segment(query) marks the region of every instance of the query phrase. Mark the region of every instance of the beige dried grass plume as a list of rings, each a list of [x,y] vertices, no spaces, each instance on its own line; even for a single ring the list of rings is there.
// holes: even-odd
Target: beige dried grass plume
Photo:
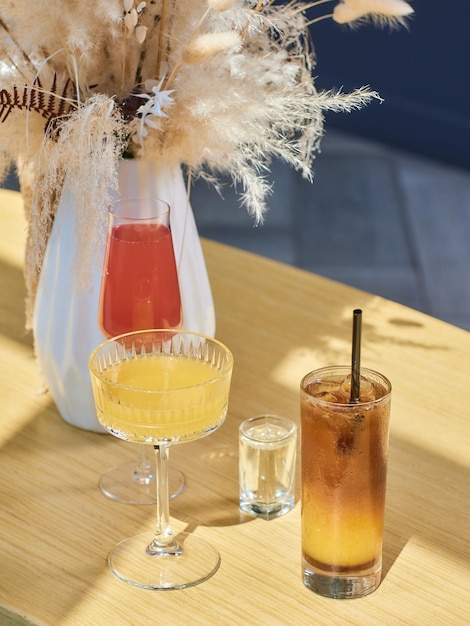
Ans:
[[[272,158],[282,159],[311,180],[312,162],[323,133],[323,115],[326,110],[347,111],[362,107],[378,94],[365,87],[349,93],[316,91],[312,70],[316,62],[308,24],[323,17],[333,17],[335,12],[312,19],[307,15],[327,3],[323,0],[317,2],[256,0],[80,0],[16,0],[0,6],[0,107],[19,85],[31,90],[40,79],[45,98],[38,110],[26,99],[21,107],[15,104],[0,127],[0,175],[13,162],[16,166],[27,198],[25,181],[34,181],[34,196],[30,212],[27,281],[31,298],[64,179],[69,181],[77,200],[77,231],[82,242],[81,254],[90,258],[105,215],[109,190],[116,182],[116,161],[123,156],[184,165],[195,176],[201,176],[217,185],[220,176],[229,175],[240,192],[241,200],[259,223],[263,219],[269,187],[267,176]],[[409,5],[401,0],[340,0],[335,9],[361,10],[361,19],[376,15],[380,7]],[[60,115],[44,116],[43,109],[59,111],[56,100],[61,104]]]

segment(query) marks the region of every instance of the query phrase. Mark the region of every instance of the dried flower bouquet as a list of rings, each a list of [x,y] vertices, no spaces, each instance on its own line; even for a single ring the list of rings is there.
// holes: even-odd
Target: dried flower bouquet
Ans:
[[[272,157],[286,161],[306,177],[312,178],[312,161],[323,132],[323,114],[325,110],[346,111],[361,107],[378,94],[364,87],[351,93],[317,92],[312,74],[315,58],[309,31],[310,24],[325,18],[354,25],[366,19],[381,24],[399,25],[413,10],[404,0],[285,0],[97,0],[1,0],[0,11],[0,177],[15,163],[24,195],[30,228],[26,268],[26,282],[31,298],[65,177],[77,199],[77,225],[85,255],[91,256],[101,224],[106,220],[109,189],[116,187],[116,163],[122,157],[149,159],[158,162],[183,164],[192,176],[202,176],[217,185],[221,175],[229,175],[242,188],[241,199],[257,220],[262,220],[269,186],[266,177]],[[321,14],[321,4],[336,3],[331,13]]]

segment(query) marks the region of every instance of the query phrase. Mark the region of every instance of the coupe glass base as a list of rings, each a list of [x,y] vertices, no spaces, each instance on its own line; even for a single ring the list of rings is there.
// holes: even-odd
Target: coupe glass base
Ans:
[[[128,504],[156,504],[155,483],[154,477],[150,480],[137,479],[135,476],[136,472],[136,461],[125,463],[110,469],[102,475],[99,481],[99,485],[101,490],[105,496],[113,500]],[[169,468],[169,499],[175,498],[183,492],[186,486],[186,480],[185,476],[180,470]]]
[[[189,533],[180,533],[176,535],[176,540],[182,548],[182,553],[177,555],[149,555],[146,550],[153,538],[153,534],[148,532],[124,539],[111,552],[108,557],[108,565],[112,572],[120,579],[127,583],[140,588],[155,590],[164,590],[181,589],[197,585],[211,577],[218,570],[220,563],[220,556],[216,549],[204,540]]]

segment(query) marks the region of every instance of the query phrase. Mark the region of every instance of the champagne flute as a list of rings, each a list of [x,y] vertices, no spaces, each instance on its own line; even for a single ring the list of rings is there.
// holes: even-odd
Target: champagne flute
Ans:
[[[177,270],[170,227],[170,207],[165,201],[152,198],[130,198],[115,202],[109,212],[109,225],[99,305],[99,325],[104,335],[108,338],[127,332],[149,328],[180,328],[182,321],[182,309]],[[155,474],[154,460],[147,447],[139,444],[137,460],[111,468],[101,476],[99,482],[102,492],[111,499],[131,504],[151,504],[155,502],[155,491],[153,485]],[[170,497],[174,497],[183,491],[186,481],[182,472],[172,469],[170,473]]]
[[[108,565],[115,576],[130,584],[145,589],[179,589],[195,585],[212,576],[219,567],[220,557],[218,551],[205,541],[190,533],[173,533],[170,523],[167,474],[169,446],[192,441],[210,434],[222,424],[227,413],[233,358],[228,348],[216,340],[197,333],[159,329],[129,333],[109,340],[97,347],[90,357],[89,364],[98,419],[112,435],[128,441],[141,442],[154,447],[157,467],[156,478],[157,520],[154,533],[142,533],[121,541],[108,555]]]

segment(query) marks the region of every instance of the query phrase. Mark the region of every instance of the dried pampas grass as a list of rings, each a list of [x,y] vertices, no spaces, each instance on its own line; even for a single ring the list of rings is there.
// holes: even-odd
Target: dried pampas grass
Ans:
[[[410,6],[402,0],[338,0],[333,12],[310,20],[307,14],[327,4],[327,0],[275,2],[268,0],[98,0],[16,0],[0,6],[0,175],[14,162],[25,190],[34,180],[34,193],[30,210],[27,279],[31,299],[63,184],[67,184],[77,200],[77,226],[81,258],[93,258],[93,249],[105,219],[109,192],[116,184],[116,162],[121,156],[152,159],[156,163],[180,163],[217,186],[219,175],[229,175],[241,189],[241,200],[258,223],[263,220],[269,188],[267,177],[272,157],[279,158],[292,166],[312,180],[312,161],[323,133],[323,115],[326,110],[347,111],[362,107],[378,94],[366,87],[348,93],[316,91],[312,70],[316,64],[309,24],[329,16],[340,21],[345,11],[356,20],[372,17],[390,22],[404,19]],[[34,94],[37,100],[16,98],[15,93]]]
[[[85,105],[79,108],[61,124],[60,129],[45,137],[38,166],[39,175],[35,186],[34,207],[31,213],[26,258],[26,284],[31,285],[36,282],[37,269],[41,267],[47,241],[65,180],[70,192],[76,200],[76,228],[80,236],[78,240],[78,252],[80,260],[76,267],[78,279],[85,287],[89,282],[92,265],[89,260],[93,259],[106,230],[108,208],[111,200],[110,192],[117,187],[117,162],[121,157],[125,144],[126,131],[125,124],[112,98],[101,94],[90,98]]]
[[[182,51],[182,63],[190,65],[201,63],[224,51],[235,51],[240,49],[242,44],[242,40],[239,34],[233,31],[209,33],[200,35],[189,41]]]
[[[413,9],[408,3],[403,0],[343,0],[334,8],[332,16],[333,20],[341,24],[349,24],[356,25],[361,21],[371,21],[379,26],[387,26],[391,27],[402,26],[406,23],[404,18],[408,17],[413,13]]]

